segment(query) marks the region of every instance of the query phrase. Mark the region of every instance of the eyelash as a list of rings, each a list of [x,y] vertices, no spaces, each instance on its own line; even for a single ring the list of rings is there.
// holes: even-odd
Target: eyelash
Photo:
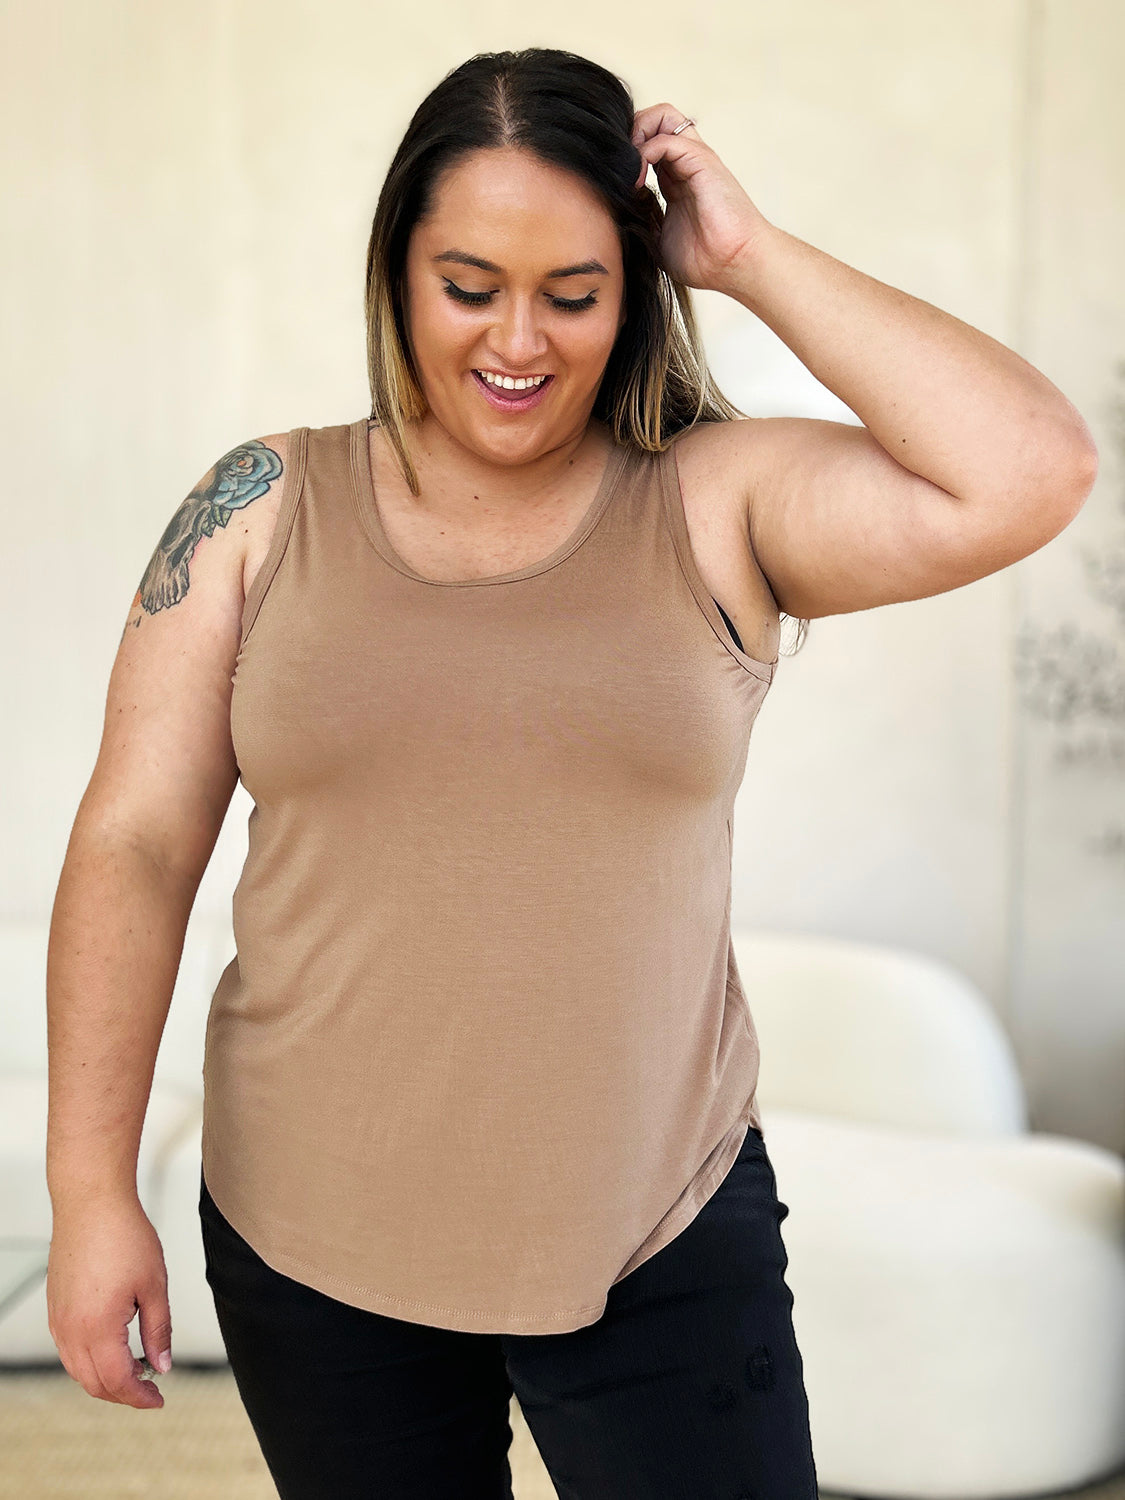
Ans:
[[[459,287],[449,280],[442,277],[446,293],[452,298],[467,305],[478,306],[487,306],[493,293],[470,293]],[[557,310],[568,312],[579,312],[597,305],[597,298],[592,292],[582,299],[574,300],[555,297],[548,298]]]

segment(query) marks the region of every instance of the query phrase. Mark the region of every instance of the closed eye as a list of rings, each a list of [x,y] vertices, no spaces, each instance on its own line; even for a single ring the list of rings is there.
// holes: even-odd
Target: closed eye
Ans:
[[[445,292],[453,299],[466,305],[477,306],[489,305],[494,292],[475,293],[464,290],[446,278],[442,278]],[[558,311],[575,312],[597,305],[597,296],[592,292],[582,299],[567,299],[548,295],[548,300]]]

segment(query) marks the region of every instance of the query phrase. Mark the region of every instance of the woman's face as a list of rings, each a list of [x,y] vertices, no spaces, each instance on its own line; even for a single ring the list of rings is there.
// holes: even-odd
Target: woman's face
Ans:
[[[406,258],[404,313],[412,353],[431,415],[459,442],[483,458],[502,464],[525,463],[580,435],[586,428],[606,363],[624,319],[623,266],[616,226],[599,199],[581,178],[516,148],[478,150],[447,171],[437,184],[433,213],[413,229]],[[514,377],[549,376],[538,391],[493,394],[482,373]]]

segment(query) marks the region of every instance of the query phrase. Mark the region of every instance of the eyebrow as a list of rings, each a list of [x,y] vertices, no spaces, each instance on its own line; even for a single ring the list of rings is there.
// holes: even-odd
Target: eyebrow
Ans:
[[[488,260],[457,249],[450,249],[433,256],[433,262],[450,262],[474,267],[493,274],[503,274],[503,268]],[[557,279],[594,274],[609,275],[608,269],[597,259],[590,259],[575,264],[554,269],[546,273],[545,279]]]

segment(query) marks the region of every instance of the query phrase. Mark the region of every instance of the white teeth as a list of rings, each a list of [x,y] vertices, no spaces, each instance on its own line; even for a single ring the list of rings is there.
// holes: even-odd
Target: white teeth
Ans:
[[[500,377],[485,371],[476,371],[488,383],[508,389],[525,389],[539,386],[547,377],[546,375],[535,377],[516,379],[509,377]]]

